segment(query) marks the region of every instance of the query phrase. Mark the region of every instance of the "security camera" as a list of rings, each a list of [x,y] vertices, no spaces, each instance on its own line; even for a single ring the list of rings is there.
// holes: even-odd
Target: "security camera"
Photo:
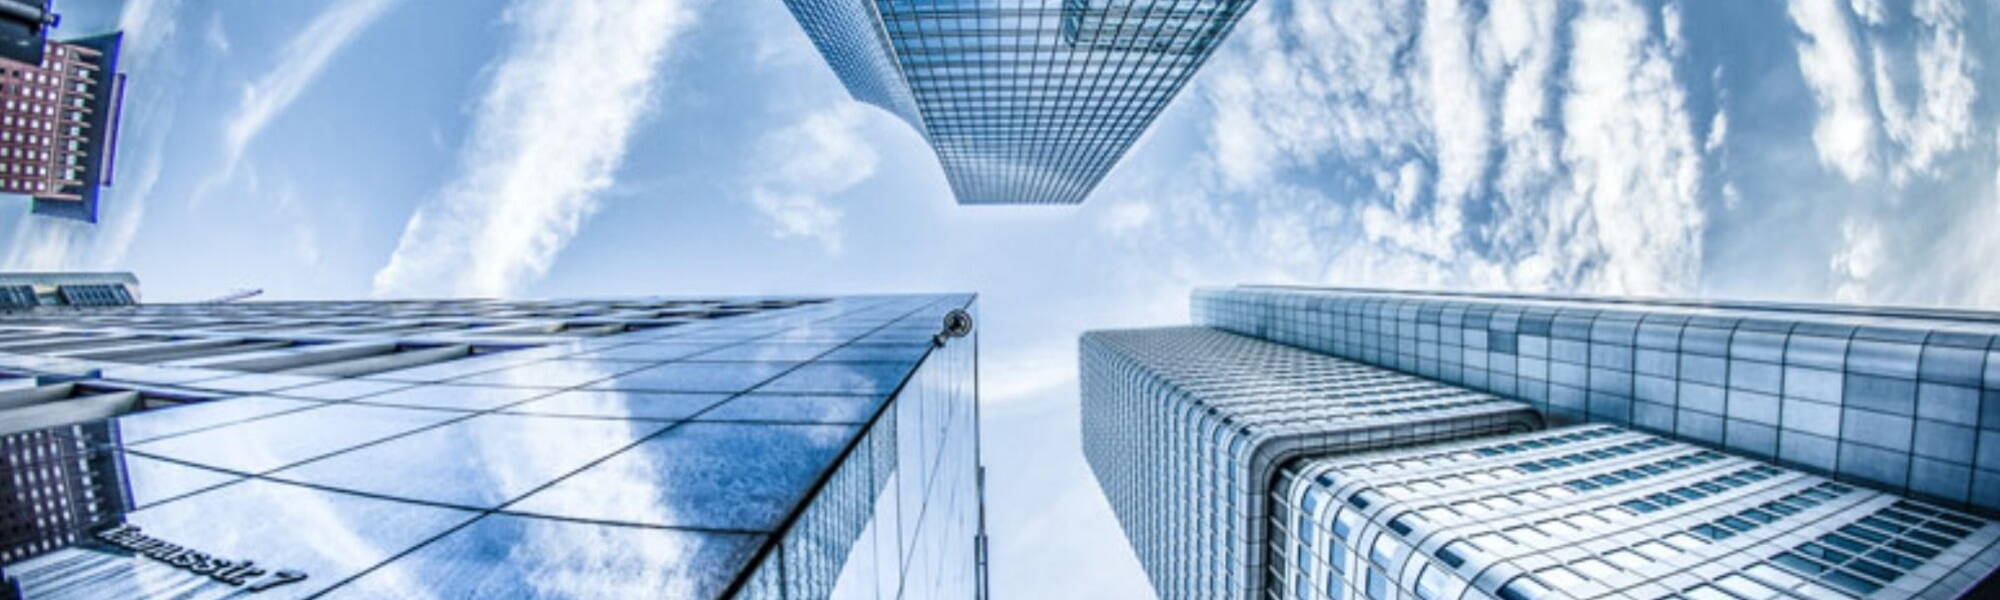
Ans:
[[[954,338],[963,337],[972,332],[974,324],[972,316],[966,311],[962,309],[952,309],[943,318],[942,329],[933,339],[934,345],[942,346],[948,338]]]

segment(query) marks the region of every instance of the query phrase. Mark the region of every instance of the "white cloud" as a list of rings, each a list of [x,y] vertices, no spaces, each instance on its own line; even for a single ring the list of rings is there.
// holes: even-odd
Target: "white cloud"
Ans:
[[[1790,0],[1787,10],[1791,20],[1808,37],[1795,43],[1800,70],[1818,103],[1820,111],[1813,133],[1813,139],[1822,163],[1834,168],[1851,181],[1860,179],[1872,169],[1876,129],[1858,44],[1846,11],[1836,0]]]
[[[1868,219],[1851,215],[1842,224],[1840,246],[1831,257],[1829,267],[1836,279],[1834,294],[1837,301],[1851,303],[1866,302],[1873,299],[1870,293],[1872,281],[1887,259],[1883,233],[1877,224]]]
[[[1670,293],[1694,288],[1701,260],[1703,158],[1675,66],[1678,11],[1655,12],[1628,0],[1584,1],[1564,28],[1557,22],[1564,12],[1550,2],[1502,0],[1475,17],[1455,2],[1296,3],[1274,5],[1239,24],[1239,51],[1219,55],[1203,81],[1214,115],[1208,127],[1218,187],[1197,202],[1224,206],[1175,212],[1195,232],[1243,241],[1212,240],[1205,245],[1279,266],[1296,278],[1376,285],[1428,285],[1544,289],[1582,289],[1614,293]],[[1304,177],[1345,193],[1337,204],[1318,193],[1295,194],[1279,183]]]
[[[1713,153],[1721,149],[1727,138],[1729,126],[1727,111],[1719,107],[1711,119],[1709,131],[1703,144],[1703,152]]]
[[[316,79],[335,55],[385,12],[394,0],[355,0],[333,4],[293,37],[277,54],[275,65],[255,81],[245,85],[240,106],[225,127],[224,165],[221,176],[204,186],[204,190],[230,177],[247,147],[270,121],[287,108]],[[219,22],[211,28],[211,36],[219,36]]]
[[[171,38],[177,29],[176,15],[180,4],[179,0],[128,0],[120,10],[119,27],[125,34],[123,51],[132,55],[145,56],[153,55],[165,40]]]
[[[1850,5],[1863,27],[1851,27],[1849,13],[1835,0],[1791,0],[1788,11],[1794,24],[1811,39],[1797,42],[1799,67],[1821,108],[1813,137],[1822,161],[1853,181],[1872,173],[1879,165],[1899,187],[1915,176],[1935,176],[1936,160],[1969,144],[1978,89],[1974,75],[1979,63],[1968,52],[1963,23],[1967,9],[1956,0],[1919,0],[1910,5],[1911,29],[1887,28],[1887,9],[1881,2],[1857,0]]]
[[[1426,4],[1422,34],[1418,36],[1424,55],[1428,84],[1425,97],[1429,105],[1429,116],[1438,172],[1434,193],[1440,202],[1456,203],[1480,191],[1491,150],[1490,129],[1485,92],[1488,80],[1474,69],[1467,11],[1458,0],[1446,0]]]
[[[1666,39],[1668,49],[1672,54],[1679,56],[1685,52],[1686,44],[1683,36],[1682,13],[1679,4],[1674,2],[1669,2],[1660,8],[1661,28]]]
[[[1913,53],[1916,82],[1914,103],[1904,102],[1901,91],[1911,86],[1899,85],[1891,70],[1896,55],[1879,37],[1873,45],[1874,83],[1883,132],[1902,149],[1902,160],[1891,165],[1891,176],[1900,183],[1917,174],[1931,174],[1933,163],[1939,156],[1959,149],[1969,142],[1973,124],[1972,109],[1977,92],[1973,76],[1975,62],[1967,55],[1965,35],[1961,28],[1965,7],[1946,0],[1919,0],[1911,11],[1923,29]]]
[[[204,40],[207,45],[218,53],[227,53],[230,49],[231,45],[221,21],[221,12],[213,13],[204,34]]]
[[[1099,222],[1099,228],[1106,234],[1115,238],[1125,237],[1145,228],[1154,218],[1153,204],[1143,200],[1124,200],[1113,202],[1104,210]]]
[[[1887,12],[1881,0],[1851,0],[1852,11],[1865,22],[1871,25],[1881,25],[1887,19]]]
[[[441,295],[508,295],[544,272],[597,206],[597,195],[610,186],[632,135],[658,96],[662,66],[671,46],[693,23],[696,12],[689,1],[663,0],[629,5],[607,1],[519,0],[505,12],[504,20],[514,28],[507,50],[496,61],[488,87],[479,102],[457,175],[410,217],[395,251],[373,279],[378,296]]]
[[[1210,133],[1214,146],[1214,159],[1226,183],[1237,188],[1253,188],[1268,182],[1269,175],[1290,167],[1313,165],[1332,154],[1373,159],[1407,153],[1408,144],[1425,136],[1428,117],[1418,110],[1416,97],[1422,93],[1402,70],[1403,54],[1420,27],[1414,2],[1317,2],[1304,6],[1270,5],[1247,13],[1229,41],[1238,50],[1219,53],[1204,70],[1203,86],[1214,111]]]
[[[1700,255],[1699,235],[1704,217],[1696,201],[1700,186],[1702,165],[1685,105],[1685,93],[1676,78],[1673,62],[1661,45],[1649,39],[1646,15],[1630,2],[1608,1],[1591,2],[1571,25],[1574,46],[1563,113],[1565,137],[1562,156],[1571,169],[1567,194],[1556,194],[1551,213],[1559,218],[1543,224],[1557,234],[1544,248],[1579,269],[1573,281],[1588,289],[1625,294],[1655,293],[1688,287],[1697,275]],[[1582,272],[1581,267],[1601,260],[1604,267]],[[1574,226],[1573,235],[1560,235]]]
[[[838,253],[843,249],[842,210],[829,204],[826,199],[874,176],[880,157],[859,130],[871,113],[867,107],[851,101],[841,101],[834,106],[809,113],[799,121],[765,135],[757,146],[757,156],[750,164],[759,165],[750,194],[753,206],[773,224],[772,234],[777,238],[804,237],[818,241],[827,252]]]

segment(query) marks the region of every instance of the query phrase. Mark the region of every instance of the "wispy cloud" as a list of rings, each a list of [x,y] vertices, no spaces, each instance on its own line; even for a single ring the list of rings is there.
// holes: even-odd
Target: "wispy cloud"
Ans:
[[[1792,0],[1787,8],[1793,22],[1807,38],[1795,42],[1800,70],[1818,102],[1820,113],[1813,132],[1813,139],[1822,162],[1836,169],[1851,181],[1862,178],[1872,167],[1876,132],[1869,95],[1868,82],[1863,73],[1862,59],[1847,11],[1835,0]]]
[[[353,0],[331,4],[279,50],[273,67],[258,79],[243,86],[241,104],[224,127],[224,164],[219,176],[203,186],[198,198],[233,174],[247,147],[271,121],[293,103],[320,75],[332,58],[388,9],[395,0]],[[211,25],[210,39],[223,39],[222,47],[226,49],[228,41],[220,36],[219,22]]]
[[[756,170],[749,199],[757,210],[773,224],[772,234],[777,238],[804,237],[818,241],[827,252],[838,253],[843,249],[842,211],[828,202],[828,198],[874,176],[879,160],[877,152],[859,131],[872,110],[852,101],[842,101],[835,106],[810,113],[797,122],[764,136],[757,146]]]
[[[1931,175],[1934,161],[1942,155],[1960,149],[1970,141],[1973,128],[1972,108],[1977,94],[1973,73],[1977,63],[1967,54],[1965,34],[1960,21],[1964,21],[1965,7],[1949,0],[1920,0],[1911,9],[1920,29],[1914,51],[1902,51],[1883,41],[1884,36],[1872,36],[1872,52],[1877,103],[1886,137],[1901,147],[1902,160],[1891,165],[1891,177],[1900,184],[1914,175]],[[1894,69],[1897,55],[1912,56],[1909,70]],[[1895,73],[1915,71],[1914,87],[1896,77]],[[1901,89],[1914,89],[1915,102],[1905,102]]]
[[[696,20],[692,1],[660,0],[631,4],[607,1],[520,0],[506,10],[504,20],[514,28],[507,48],[497,60],[461,154],[457,176],[408,219],[397,248],[373,279],[377,296],[442,295],[508,295],[543,273],[596,208],[598,195],[611,185],[633,134],[657,98],[664,59],[673,43]]]
[[[1228,203],[1221,208],[1175,209],[1167,220],[1230,238],[1203,244],[1282,266],[1292,279],[1392,285],[1438,285],[1541,289],[1581,289],[1615,293],[1670,293],[1694,288],[1699,272],[1705,216],[1698,197],[1706,174],[1704,153],[1675,63],[1683,49],[1677,4],[1656,12],[1630,0],[1593,0],[1563,12],[1546,3],[1502,0],[1486,11],[1470,10],[1460,2],[1292,2],[1252,13],[1238,29],[1241,51],[1219,55],[1203,83],[1214,112],[1209,131],[1219,188],[1207,191],[1194,204]]]
[[[124,51],[134,55],[149,56],[156,52],[162,44],[176,33],[178,27],[176,16],[180,4],[179,0],[129,0],[121,9],[119,20],[120,29],[125,32]]]
[[[1874,298],[1869,292],[1871,288],[1879,287],[1874,279],[1887,258],[1883,231],[1872,219],[1850,216],[1842,224],[1840,245],[1831,257],[1829,266],[1836,279],[1835,298],[1843,302],[1865,302]]]
[[[230,41],[222,25],[221,17],[222,13],[218,11],[212,15],[204,34],[204,42],[212,49],[219,53],[227,53],[231,47]]]
[[[1934,165],[1939,157],[1966,147],[1972,137],[1977,86],[1974,75],[1979,63],[1968,53],[1964,22],[1967,8],[1955,0],[1921,0],[1907,4],[1909,29],[1890,21],[1888,9],[1878,2],[1856,0],[1849,8],[1832,0],[1791,0],[1788,12],[1793,22],[1808,38],[1797,42],[1798,66],[1820,106],[1813,138],[1822,160],[1854,182],[1882,167],[1895,184],[1906,184],[1912,176],[1935,176]]]

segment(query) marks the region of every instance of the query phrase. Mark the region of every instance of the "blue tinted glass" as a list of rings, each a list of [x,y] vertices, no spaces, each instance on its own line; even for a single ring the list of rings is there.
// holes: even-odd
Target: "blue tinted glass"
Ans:
[[[259,417],[321,405],[315,402],[254,396],[190,404],[137,413],[119,417],[118,421],[125,443],[131,444],[171,435],[238,422]]]
[[[240,476],[126,453],[122,458],[126,471],[127,480],[134,505],[142,507],[239,479]]]
[[[810,360],[823,354],[838,344],[833,342],[813,343],[771,343],[752,342],[723,348],[688,357],[687,360],[698,361],[801,361]]]
[[[335,584],[474,517],[472,512],[389,501],[252,479],[128,514],[127,521],[149,536],[230,560],[249,559],[268,571],[297,570],[308,575],[304,580],[264,592],[277,597],[302,597]],[[134,576],[134,589],[152,589],[162,593],[207,578],[150,562],[130,561],[143,575]],[[301,534],[332,536],[302,543]],[[224,525],[227,535],[216,533]]]
[[[830,393],[884,395],[894,390],[911,370],[910,365],[887,363],[813,363],[786,374],[759,388],[759,392]]]
[[[627,523],[770,531],[856,433],[853,426],[811,425],[761,425],[699,422],[684,424],[530,496],[509,508],[521,512]]]
[[[488,414],[434,428],[273,473],[274,477],[401,498],[485,508],[495,507],[582,467],[665,427],[665,423],[496,414]],[[519,454],[507,460],[496,460],[492,457]]]
[[[136,452],[163,456],[204,465],[246,472],[261,472],[329,454],[461,416],[453,412],[342,404],[306,410],[131,446]]]
[[[698,532],[571,522],[506,515],[485,517],[382,567],[330,595],[334,598],[550,598],[595,597],[713,598],[719,596],[764,538],[760,535]]]
[[[606,379],[618,374],[636,369],[637,365],[620,361],[600,361],[584,359],[552,360],[509,367],[450,380],[454,384],[479,384],[521,387],[561,388],[577,386]]]
[[[594,389],[675,392],[733,392],[744,391],[794,367],[798,363],[780,362],[752,362],[702,363],[685,362],[666,364],[629,373],[587,387]]]
[[[726,394],[663,393],[583,390],[562,392],[509,407],[506,412],[614,418],[656,419],[672,420],[685,419],[728,398]]]
[[[427,385],[356,399],[355,402],[408,407],[483,411],[517,403],[532,398],[553,393],[547,389],[460,385]]]
[[[701,416],[702,420],[726,420],[837,423],[863,423],[872,415],[883,399],[868,396],[745,394],[734,398]]]
[[[854,344],[835,349],[821,359],[827,361],[871,361],[894,362],[914,362],[922,358],[931,348],[930,344]]]

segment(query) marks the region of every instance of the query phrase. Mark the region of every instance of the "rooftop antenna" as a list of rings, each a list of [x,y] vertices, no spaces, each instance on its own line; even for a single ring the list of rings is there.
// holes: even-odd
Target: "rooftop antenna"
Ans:
[[[254,297],[262,294],[263,290],[259,288],[248,288],[237,290],[222,296],[199,302],[203,304],[221,304],[234,302]]]

